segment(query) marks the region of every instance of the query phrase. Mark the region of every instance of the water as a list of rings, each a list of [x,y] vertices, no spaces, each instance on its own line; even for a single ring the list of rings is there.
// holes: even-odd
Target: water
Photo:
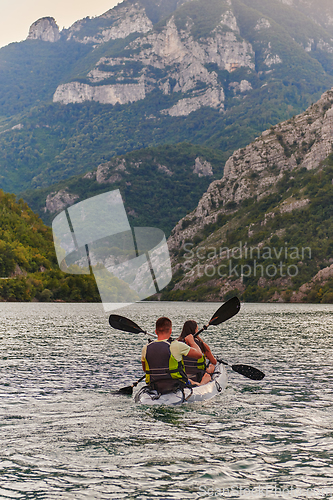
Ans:
[[[255,382],[229,370],[229,383],[226,391],[211,401],[173,408],[143,407],[134,404],[131,397],[115,394],[116,389],[131,384],[141,376],[140,351],[147,338],[143,336],[112,331],[100,305],[52,304],[0,304],[1,371],[0,386],[1,401],[0,420],[0,499],[177,499],[242,498],[246,499],[307,498],[333,499],[333,395],[332,354],[333,309],[332,305],[244,304],[239,314],[218,327],[210,327],[204,335],[214,353],[230,363],[245,363],[256,367],[267,373],[263,381]],[[152,331],[157,317],[164,314],[172,318],[177,333],[186,319],[196,319],[200,327],[206,324],[220,304],[162,303],[141,303],[123,309],[118,312],[132,319],[145,329]]]

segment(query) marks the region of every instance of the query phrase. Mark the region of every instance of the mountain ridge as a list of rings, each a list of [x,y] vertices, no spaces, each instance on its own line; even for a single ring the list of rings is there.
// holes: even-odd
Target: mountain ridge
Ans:
[[[116,156],[146,147],[169,143],[190,142],[222,150],[226,160],[234,150],[249,143],[266,128],[301,112],[325,90],[333,85],[333,43],[330,33],[298,11],[280,3],[272,5],[264,0],[203,0],[159,2],[151,0],[140,0],[140,2],[124,2],[104,15],[97,18],[78,21],[54,43],[33,39],[0,49],[0,184],[5,190],[18,193],[30,188],[42,188],[74,175],[88,172]],[[136,20],[126,17],[126,9],[148,9],[152,28],[144,33],[134,32]],[[294,28],[288,21],[294,18]]]

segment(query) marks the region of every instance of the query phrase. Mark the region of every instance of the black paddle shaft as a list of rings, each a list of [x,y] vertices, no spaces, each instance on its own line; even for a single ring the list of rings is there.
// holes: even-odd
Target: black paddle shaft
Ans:
[[[124,387],[118,390],[118,393],[128,395],[132,395],[133,391],[133,388],[137,386],[139,382],[140,382],[145,378],[146,374],[144,374],[139,380],[135,382],[130,386]]]

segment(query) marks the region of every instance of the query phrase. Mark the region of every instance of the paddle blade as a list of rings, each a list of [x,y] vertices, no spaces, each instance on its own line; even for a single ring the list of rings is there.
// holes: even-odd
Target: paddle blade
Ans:
[[[255,368],[251,366],[241,364],[239,365],[233,365],[231,366],[232,370],[250,379],[255,380],[262,380],[265,376],[265,374],[256,368]]]
[[[128,387],[124,387],[118,390],[118,393],[121,394],[128,395],[132,395],[133,393],[133,386],[126,386]]]
[[[218,325],[233,317],[234,316],[239,312],[240,308],[240,302],[238,298],[237,297],[233,297],[222,305],[214,314],[209,322],[209,325]]]
[[[131,333],[145,333],[139,326],[132,321],[127,318],[118,315],[112,314],[111,314],[109,318],[109,325],[115,329]]]

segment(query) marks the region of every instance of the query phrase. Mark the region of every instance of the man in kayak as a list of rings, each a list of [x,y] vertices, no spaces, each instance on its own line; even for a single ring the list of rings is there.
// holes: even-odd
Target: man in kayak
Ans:
[[[197,336],[194,341],[198,346],[203,354],[200,358],[196,360],[188,356],[184,356],[183,360],[186,373],[192,384],[201,385],[205,384],[211,380],[211,375],[214,371],[217,360],[213,355],[208,345]],[[181,334],[178,339],[178,341],[188,344],[188,339],[193,337],[198,331],[197,323],[193,320],[189,320],[184,323]],[[206,359],[210,362],[209,366],[207,368]]]
[[[172,341],[171,337],[172,327],[172,323],[170,319],[166,317],[161,317],[156,322],[156,333],[158,338],[143,347],[141,359],[143,369],[146,373],[146,384],[157,390],[163,394],[174,390],[179,387],[183,387],[189,382],[184,368],[183,356],[187,356],[192,359],[197,360],[202,357],[202,352],[191,334],[187,336],[187,343],[176,341]]]

